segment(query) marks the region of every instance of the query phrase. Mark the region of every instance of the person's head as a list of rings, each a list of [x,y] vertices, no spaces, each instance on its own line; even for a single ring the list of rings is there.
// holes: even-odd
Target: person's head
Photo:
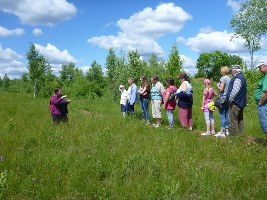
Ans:
[[[232,65],[229,71],[233,76],[234,76],[242,71],[241,70],[241,69],[239,65]]]
[[[167,88],[168,87],[169,87],[174,85],[174,79],[170,78],[169,77],[166,81]]]
[[[125,86],[124,85],[120,85],[119,88],[122,92],[123,91],[125,90]]]
[[[267,74],[267,62],[261,62],[257,64],[256,67],[258,67],[260,72],[265,74],[266,72]]]
[[[208,85],[209,87],[211,83],[210,79],[206,78],[204,81],[204,85],[207,87]]]
[[[154,84],[158,82],[158,76],[154,75],[153,75],[151,79],[152,84]]]
[[[178,76],[178,78],[180,81],[181,82],[186,81],[190,82],[189,78],[185,72],[180,72]]]
[[[220,71],[223,76],[228,74],[229,72],[229,68],[226,66],[222,66],[224,67],[221,67]]]
[[[134,83],[134,79],[130,77],[129,79],[128,77],[128,81],[129,85],[132,85]]]
[[[59,88],[55,88],[54,93],[55,95],[60,96],[61,94],[61,89]]]

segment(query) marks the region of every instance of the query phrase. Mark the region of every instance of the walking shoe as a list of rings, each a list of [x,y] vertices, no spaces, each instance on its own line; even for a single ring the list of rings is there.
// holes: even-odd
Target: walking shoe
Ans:
[[[190,125],[189,130],[192,131],[192,126],[191,127]]]
[[[158,128],[159,128],[159,125],[156,125],[153,127]]]
[[[225,134],[227,136],[231,135],[230,134],[228,130],[227,130]]]
[[[149,120],[146,124],[146,125],[150,125],[150,124]]]
[[[216,133],[213,129],[211,132],[211,135],[215,135]]]
[[[201,134],[203,136],[208,136],[212,134],[210,132],[206,132]]]
[[[225,137],[225,134],[220,132],[219,132],[213,136],[217,137]]]

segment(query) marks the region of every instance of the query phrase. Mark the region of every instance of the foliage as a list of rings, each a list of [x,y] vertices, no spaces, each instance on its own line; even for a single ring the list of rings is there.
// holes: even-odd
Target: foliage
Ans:
[[[256,52],[261,49],[261,43],[260,45],[261,38],[267,31],[267,24],[266,20],[267,16],[267,1],[265,0],[247,0],[242,4],[239,12],[233,16],[233,18],[230,23],[233,29],[234,27],[235,37],[240,37],[244,39],[245,41],[244,46],[249,52],[251,57],[251,61],[250,65],[253,70],[253,66],[254,62],[253,59],[254,52]]]
[[[77,69],[75,68],[75,64],[73,63],[69,63],[67,64],[63,64],[62,66],[62,70],[60,70],[60,78],[63,82],[65,84],[68,86],[72,83],[74,78],[75,72]]]
[[[166,64],[166,69],[164,77],[166,81],[167,78],[173,78],[175,79],[182,69],[182,64],[183,62],[179,54],[179,52],[175,43],[172,47],[171,51],[169,55],[169,58]],[[176,83],[177,85],[177,82]]]

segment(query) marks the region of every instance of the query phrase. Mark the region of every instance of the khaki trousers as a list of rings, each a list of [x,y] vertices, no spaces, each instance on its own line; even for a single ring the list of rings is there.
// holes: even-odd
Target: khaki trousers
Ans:
[[[244,109],[242,107],[242,109],[237,106],[233,104],[230,104],[229,107],[229,131],[231,136],[240,135],[242,134],[244,129],[243,112]]]

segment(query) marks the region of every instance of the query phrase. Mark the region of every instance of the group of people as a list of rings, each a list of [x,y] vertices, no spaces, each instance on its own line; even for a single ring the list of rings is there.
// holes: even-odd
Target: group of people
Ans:
[[[181,83],[180,87],[177,89],[174,83],[174,79],[170,78],[166,80],[166,90],[156,75],[151,77],[151,85],[145,76],[140,77],[141,85],[138,90],[133,78],[128,78],[129,88],[126,90],[125,86],[121,85],[118,87],[121,92],[121,97],[120,102],[122,115],[125,116],[128,111],[132,117],[134,113],[134,104],[138,102],[138,98],[139,96],[141,111],[142,109],[142,120],[146,122],[147,126],[151,124],[151,118],[149,110],[149,103],[151,98],[152,112],[152,116],[155,121],[156,122],[152,125],[156,128],[160,127],[161,123],[162,116],[162,112],[161,107],[166,110],[168,120],[169,124],[169,129],[172,129],[174,126],[174,120],[173,113],[177,104],[179,108],[179,116],[180,122],[182,127],[192,130],[192,116],[193,94],[192,85],[191,87],[190,81],[185,72],[181,72],[178,77]]]
[[[162,115],[161,107],[166,110],[167,117],[170,129],[174,128],[174,120],[173,113],[177,105],[179,110],[178,113],[180,123],[182,127],[192,130],[193,124],[192,118],[193,90],[189,78],[186,73],[182,72],[177,76],[181,84],[178,89],[174,84],[174,79],[170,78],[166,80],[166,90],[156,75],[151,77],[151,85],[145,76],[140,77],[141,85],[138,90],[133,78],[128,78],[129,88],[126,90],[125,86],[121,85],[118,87],[121,92],[121,98],[120,102],[122,115],[125,117],[128,111],[132,117],[134,113],[134,106],[140,99],[140,105],[142,112],[142,120],[146,122],[147,126],[151,124],[151,118],[149,110],[149,103],[151,100],[152,112],[152,116],[155,121],[152,125],[156,128],[160,127]],[[205,79],[203,93],[201,108],[204,114],[204,118],[206,123],[206,132],[200,134],[204,136],[212,135],[218,137],[225,137],[229,135],[239,135],[243,133],[244,127],[243,115],[244,109],[247,103],[247,83],[239,65],[233,65],[230,69],[226,66],[221,67],[220,71],[221,75],[220,81],[216,85],[219,94],[212,88],[210,79]],[[257,66],[261,72],[265,74],[261,81],[258,84],[255,94],[255,100],[258,106],[258,113],[263,131],[267,134],[267,63],[259,63]],[[220,132],[216,133],[215,128],[214,116],[215,106],[218,107],[220,122]],[[232,79],[227,75],[232,74]]]

